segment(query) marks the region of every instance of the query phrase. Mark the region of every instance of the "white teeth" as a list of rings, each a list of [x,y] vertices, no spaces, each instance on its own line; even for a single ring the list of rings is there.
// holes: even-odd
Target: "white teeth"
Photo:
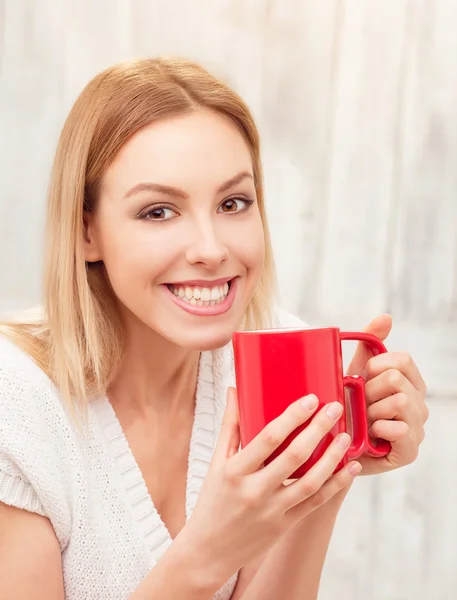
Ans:
[[[211,292],[209,288],[202,288],[201,293],[201,299],[205,302],[210,300],[211,298]]]
[[[183,301],[189,303],[194,306],[212,306],[220,303],[224,301],[229,291],[229,287],[228,283],[211,287],[194,287],[178,285],[174,286],[170,284],[168,287],[172,293]]]

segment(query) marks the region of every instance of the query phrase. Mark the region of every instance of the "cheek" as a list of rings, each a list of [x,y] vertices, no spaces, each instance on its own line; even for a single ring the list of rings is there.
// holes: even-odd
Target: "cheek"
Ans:
[[[173,247],[160,230],[153,235],[146,225],[135,223],[135,226],[130,226],[114,229],[104,236],[103,255],[107,272],[115,292],[121,294],[122,289],[126,294],[149,286],[153,280],[161,276],[175,259]]]
[[[263,266],[265,257],[265,241],[264,232],[260,216],[259,216],[242,232],[236,236],[237,243],[233,246],[233,251],[239,259],[249,270],[256,272],[260,272]]]

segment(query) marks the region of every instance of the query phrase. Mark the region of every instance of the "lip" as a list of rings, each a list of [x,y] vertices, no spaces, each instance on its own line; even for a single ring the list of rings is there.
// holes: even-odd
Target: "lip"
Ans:
[[[162,284],[161,286],[175,304],[188,313],[198,316],[215,316],[223,314],[230,310],[235,298],[236,290],[237,292],[238,277],[228,279],[214,280],[213,285],[221,285],[218,282],[224,283],[228,281],[231,281],[230,289],[225,299],[222,303],[209,306],[195,306],[183,301],[172,293],[166,284]],[[185,282],[187,283],[181,285],[202,285],[198,283]],[[210,282],[206,281],[207,285]]]
[[[190,287],[194,286],[205,287],[210,287],[224,284],[235,279],[234,277],[226,277],[222,278],[213,280],[192,280],[176,282],[169,282],[168,285],[179,286],[186,286]]]

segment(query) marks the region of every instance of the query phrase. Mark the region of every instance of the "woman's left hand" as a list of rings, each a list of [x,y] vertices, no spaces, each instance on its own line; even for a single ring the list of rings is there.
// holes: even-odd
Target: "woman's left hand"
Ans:
[[[424,425],[430,414],[425,403],[426,385],[415,363],[409,354],[402,352],[389,352],[374,357],[365,344],[360,343],[348,369],[348,375],[362,375],[366,381],[367,414],[370,434],[372,438],[382,438],[389,441],[392,447],[391,451],[386,457],[378,458],[363,456],[357,460],[363,465],[362,475],[383,473],[411,463],[417,458],[420,445],[424,438]],[[374,319],[364,331],[375,335],[383,341],[391,331],[392,321],[391,316],[383,314]]]

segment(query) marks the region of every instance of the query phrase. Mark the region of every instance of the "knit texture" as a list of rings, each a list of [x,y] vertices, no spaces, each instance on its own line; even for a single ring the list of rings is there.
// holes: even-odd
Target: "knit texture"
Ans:
[[[144,479],[113,409],[106,396],[90,403],[86,427],[78,430],[67,412],[54,385],[29,357],[6,338],[0,335],[0,501],[48,517],[52,524],[61,549],[66,600],[127,600],[171,544],[172,539],[149,494]],[[200,360],[194,420],[189,453],[186,498],[186,517],[190,517],[195,506],[215,448],[224,412],[227,387],[235,384],[232,345],[202,354]],[[215,595],[215,600],[228,600],[232,595],[237,579],[236,572]],[[303,322],[280,310],[276,326],[305,326]]]

